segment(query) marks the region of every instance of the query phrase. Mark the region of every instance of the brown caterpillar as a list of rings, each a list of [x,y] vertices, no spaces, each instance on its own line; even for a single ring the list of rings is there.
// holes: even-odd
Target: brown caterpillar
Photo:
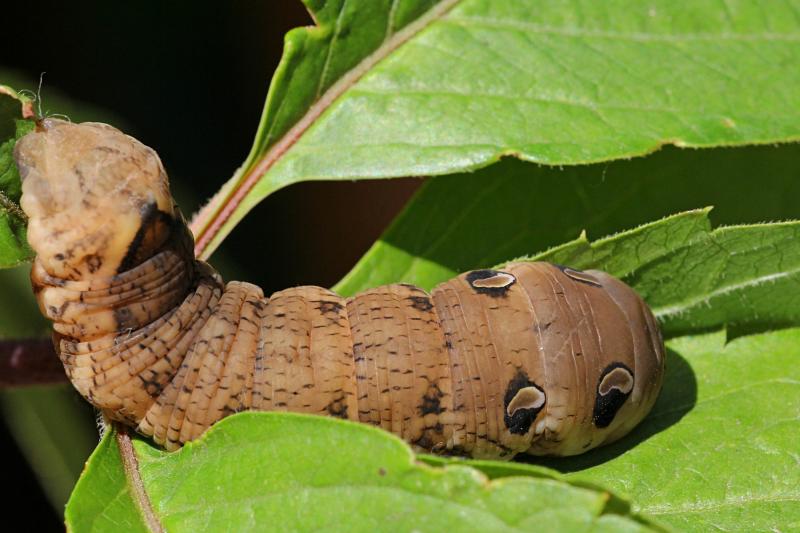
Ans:
[[[37,255],[30,275],[41,310],[54,324],[56,345],[69,378],[80,393],[111,418],[127,424],[171,450],[201,435],[213,422],[241,410],[284,410],[330,415],[381,426],[423,450],[505,459],[522,452],[540,455],[574,455],[619,438],[631,430],[650,410],[662,385],[665,348],[651,311],[631,288],[602,271],[583,272],[545,263],[511,263],[501,271],[477,269],[439,285],[429,294],[414,286],[402,284],[379,287],[346,299],[320,287],[294,287],[265,298],[258,287],[241,281],[225,284],[208,264],[194,259],[191,234],[171,197],[166,175],[156,152],[106,124],[75,124],[49,119],[17,143],[15,157],[23,178],[22,206],[30,218],[28,238]]]

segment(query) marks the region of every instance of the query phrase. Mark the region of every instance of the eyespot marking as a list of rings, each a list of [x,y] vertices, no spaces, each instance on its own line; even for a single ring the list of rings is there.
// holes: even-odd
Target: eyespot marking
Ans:
[[[506,408],[507,415],[511,417],[520,409],[536,409],[540,408],[544,405],[545,399],[544,393],[535,386],[531,386],[520,389]]]
[[[597,287],[602,287],[602,285],[598,279],[589,273],[583,271],[570,268],[562,265],[553,264],[567,276],[575,281]]]
[[[523,435],[527,433],[546,402],[546,394],[540,387],[530,380],[524,371],[518,368],[517,375],[509,382],[504,399],[504,422],[510,433],[514,434]]]
[[[512,274],[505,272],[485,269],[487,270],[478,270],[470,272],[466,276],[466,280],[475,291],[479,293],[497,297],[498,296],[504,296],[511,286],[516,282],[516,278]]]
[[[608,427],[633,390],[634,380],[633,372],[623,363],[612,363],[603,371],[598,382],[593,413],[593,422],[596,427],[601,428]]]
[[[601,380],[597,391],[602,395],[607,395],[613,388],[624,394],[629,394],[633,387],[633,376],[627,368],[621,367],[617,367],[608,372],[607,372]]]
[[[515,278],[512,275],[500,272],[491,277],[481,279],[477,279],[472,282],[472,286],[476,288],[504,288],[515,282]]]

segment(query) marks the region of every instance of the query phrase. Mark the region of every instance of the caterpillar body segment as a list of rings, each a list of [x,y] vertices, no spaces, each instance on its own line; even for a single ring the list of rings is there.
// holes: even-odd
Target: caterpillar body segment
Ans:
[[[256,285],[239,282],[224,283],[210,266],[193,258],[191,235],[170,196],[166,174],[154,151],[107,125],[74,124],[48,119],[16,145],[15,155],[23,177],[23,206],[30,218],[29,240],[37,254],[31,278],[42,312],[53,321],[60,356],[75,389],[110,417],[129,425],[171,450],[199,436],[218,419],[242,410],[282,410],[333,416],[379,426],[425,451],[508,459],[517,454],[574,455],[622,437],[646,415],[655,401],[663,379],[664,350],[657,324],[641,298],[624,283],[600,271],[583,272],[547,263],[511,263],[502,269],[467,272],[427,292],[406,283],[379,287],[346,299],[320,287],[294,287],[266,297]]]

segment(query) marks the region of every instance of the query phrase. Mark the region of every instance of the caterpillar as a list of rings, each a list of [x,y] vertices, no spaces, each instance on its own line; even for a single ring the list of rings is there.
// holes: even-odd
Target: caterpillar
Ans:
[[[517,454],[575,455],[620,438],[641,421],[654,404],[664,377],[664,347],[659,328],[649,308],[629,286],[602,271],[581,271],[543,262],[514,262],[498,270],[473,270],[439,285],[429,293],[409,284],[388,285],[343,298],[324,288],[308,286],[286,289],[266,298],[258,286],[236,281],[225,284],[212,267],[194,257],[192,235],[172,198],[165,170],[156,152],[109,125],[45,119],[16,144],[14,154],[23,182],[22,207],[29,217],[28,240],[36,253],[31,272],[32,286],[42,313],[53,322],[54,342],[69,379],[80,394],[110,418],[128,425],[170,451],[196,438],[219,419],[241,410],[284,410],[332,416],[372,424],[400,436],[420,451],[508,459]]]

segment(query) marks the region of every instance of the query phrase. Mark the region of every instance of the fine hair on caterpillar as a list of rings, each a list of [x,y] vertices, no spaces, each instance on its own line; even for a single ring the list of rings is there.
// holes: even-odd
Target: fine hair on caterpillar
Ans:
[[[56,345],[67,374],[77,390],[110,419],[125,423],[171,451],[202,434],[211,424],[228,415],[242,410],[276,410],[328,415],[376,425],[405,439],[417,449],[486,458],[510,458],[517,454],[574,455],[619,439],[640,422],[653,406],[664,378],[664,346],[656,321],[646,304],[629,286],[602,271],[582,271],[542,262],[512,262],[501,269],[469,271],[426,292],[406,283],[375,288],[346,299],[322,287],[294,287],[265,297],[258,286],[236,281],[225,284],[211,266],[194,258],[192,237],[171,196],[166,174],[156,152],[108,125],[47,119],[16,144],[15,157],[23,179],[22,206],[30,219],[28,238],[37,255],[30,276],[41,311],[53,322]]]
[[[47,72],[43,71],[40,74],[37,89],[35,92],[28,89],[22,89],[17,92],[21,95],[23,95],[33,101],[36,105],[36,116],[39,122],[45,118],[62,119],[70,122],[70,119],[67,115],[58,113],[52,113],[43,110],[43,104],[42,91],[44,83],[44,77]]]

